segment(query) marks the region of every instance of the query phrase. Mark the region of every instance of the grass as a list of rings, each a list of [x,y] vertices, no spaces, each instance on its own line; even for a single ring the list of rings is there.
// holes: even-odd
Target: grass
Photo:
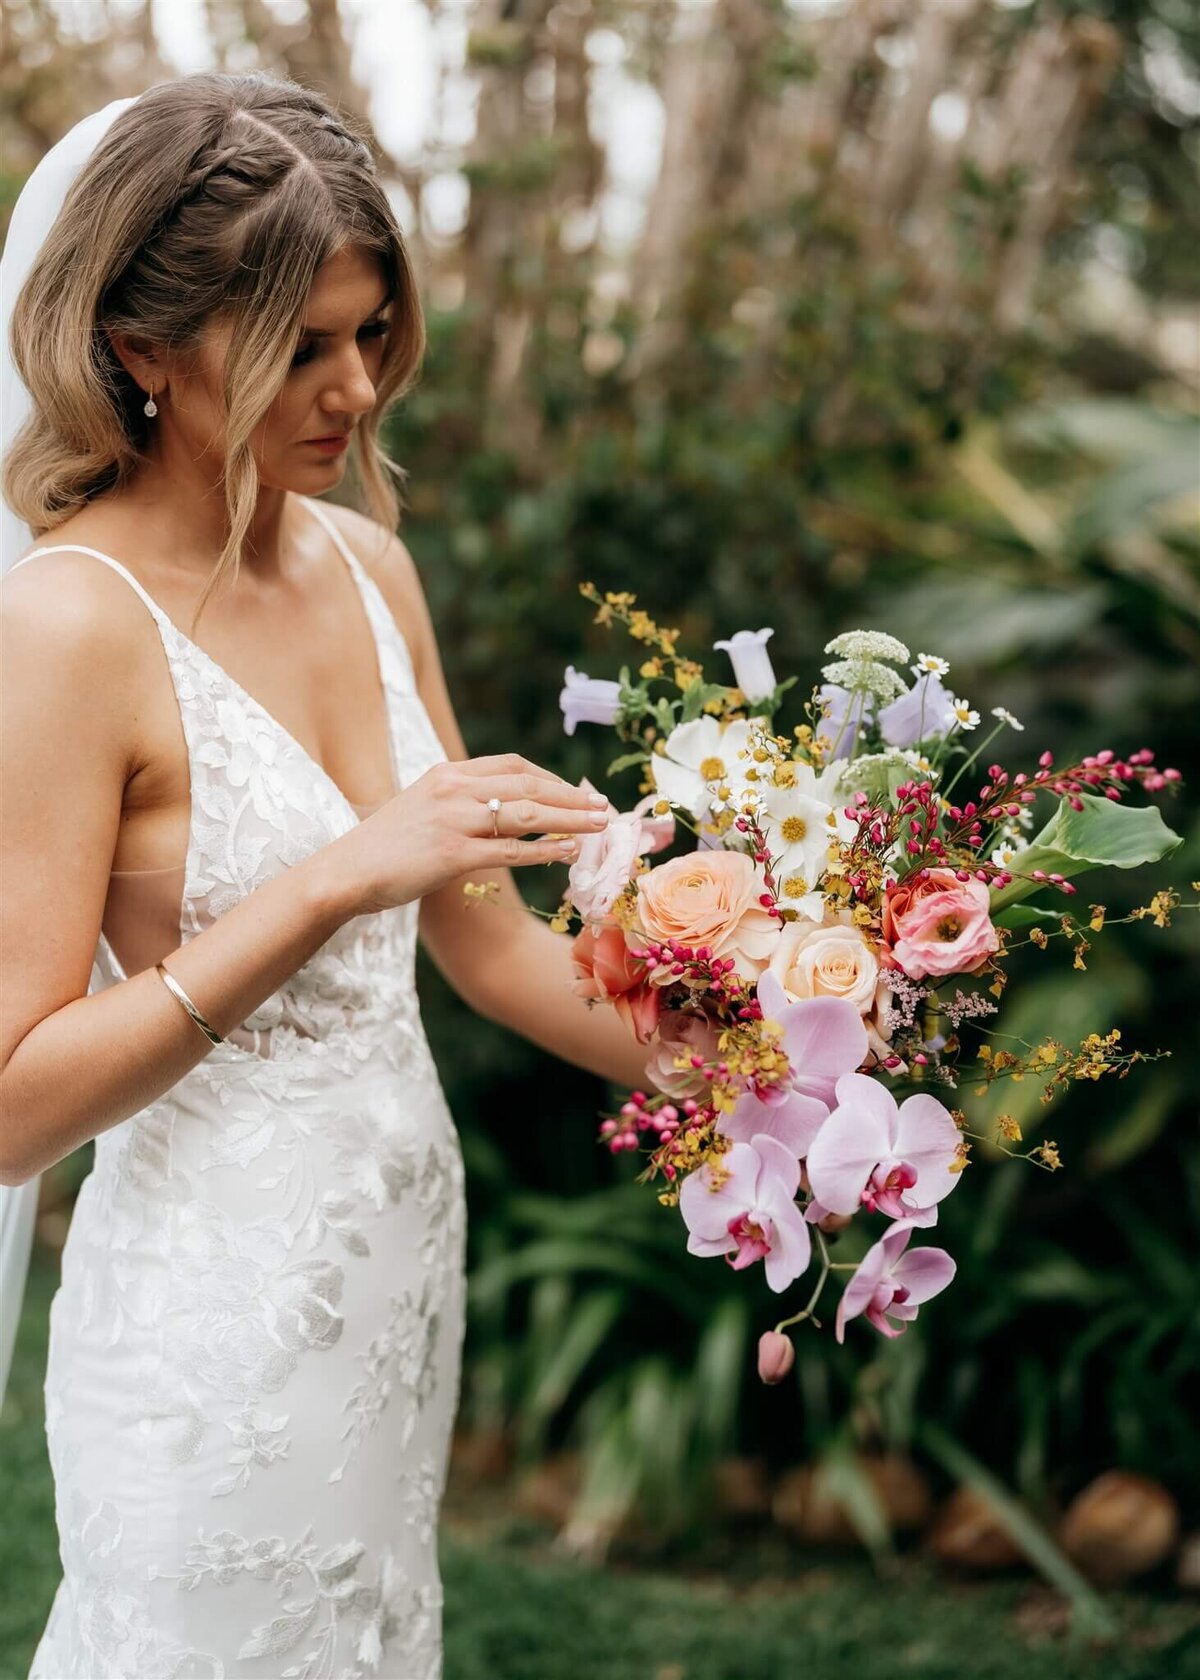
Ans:
[[[543,1532],[514,1522],[501,1504],[495,1517],[480,1517],[461,1488],[448,1499],[442,1542],[447,1680],[787,1680],[800,1673],[816,1680],[1118,1680],[1200,1680],[1200,1615],[1193,1604],[1147,1593],[1123,1594],[1112,1601],[1122,1637],[1103,1652],[1073,1649],[1064,1638],[1061,1600],[1024,1580],[980,1584],[949,1583],[922,1561],[908,1559],[885,1581],[856,1560],[813,1564],[775,1548],[761,1563],[753,1547],[674,1571],[586,1567],[555,1556]],[[0,1420],[0,1588],[0,1680],[24,1680],[58,1580],[52,1489],[43,1438],[42,1393],[49,1301],[56,1283],[55,1263],[39,1250],[32,1270],[5,1412]]]

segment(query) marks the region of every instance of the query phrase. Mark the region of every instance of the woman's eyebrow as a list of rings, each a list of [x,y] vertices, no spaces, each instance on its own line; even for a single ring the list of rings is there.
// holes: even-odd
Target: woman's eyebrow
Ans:
[[[378,304],[364,318],[364,322],[372,319],[377,316],[392,302],[394,294],[389,290]],[[337,336],[333,330],[307,326],[303,326],[301,330],[303,336],[318,338],[320,337]]]

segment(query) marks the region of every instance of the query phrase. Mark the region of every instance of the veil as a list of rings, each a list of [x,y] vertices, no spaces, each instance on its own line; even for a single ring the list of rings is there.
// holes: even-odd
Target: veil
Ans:
[[[11,357],[10,329],[13,307],[30,269],[61,208],[69,188],[114,120],[136,100],[130,97],[115,100],[78,122],[40,161],[28,179],[13,210],[0,267],[0,454],[6,454],[31,410],[31,397]],[[0,1185],[0,1402],[5,1392],[30,1255],[40,1179],[36,1177],[19,1186]],[[0,576],[31,545],[36,534],[0,499]]]

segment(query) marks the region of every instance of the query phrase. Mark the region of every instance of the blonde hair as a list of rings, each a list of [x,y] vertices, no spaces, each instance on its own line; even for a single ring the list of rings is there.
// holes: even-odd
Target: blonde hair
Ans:
[[[72,186],[14,305],[11,330],[12,357],[33,398],[32,413],[3,462],[3,491],[10,506],[40,537],[98,494],[128,480],[138,465],[151,421],[143,415],[145,395],[124,369],[107,336],[112,330],[186,355],[198,349],[205,325],[219,316],[232,324],[224,374],[225,451],[222,472],[229,526],[227,541],[196,608],[197,617],[222,575],[236,572],[261,488],[249,440],[283,385],[298,344],[306,302],[319,266],[348,243],[377,255],[394,298],[373,408],[357,425],[349,461],[373,517],[394,531],[403,505],[388,473],[402,485],[406,476],[377,442],[381,421],[414,380],[425,349],[425,330],[415,275],[364,135],[315,92],[280,77],[205,71],[154,85],[113,122]]]

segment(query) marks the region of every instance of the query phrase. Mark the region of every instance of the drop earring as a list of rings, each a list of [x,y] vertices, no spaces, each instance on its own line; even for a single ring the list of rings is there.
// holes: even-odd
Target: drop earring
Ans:
[[[153,418],[158,412],[157,406],[154,401],[153,391],[152,387],[150,393],[144,407],[144,412],[148,417]]]

